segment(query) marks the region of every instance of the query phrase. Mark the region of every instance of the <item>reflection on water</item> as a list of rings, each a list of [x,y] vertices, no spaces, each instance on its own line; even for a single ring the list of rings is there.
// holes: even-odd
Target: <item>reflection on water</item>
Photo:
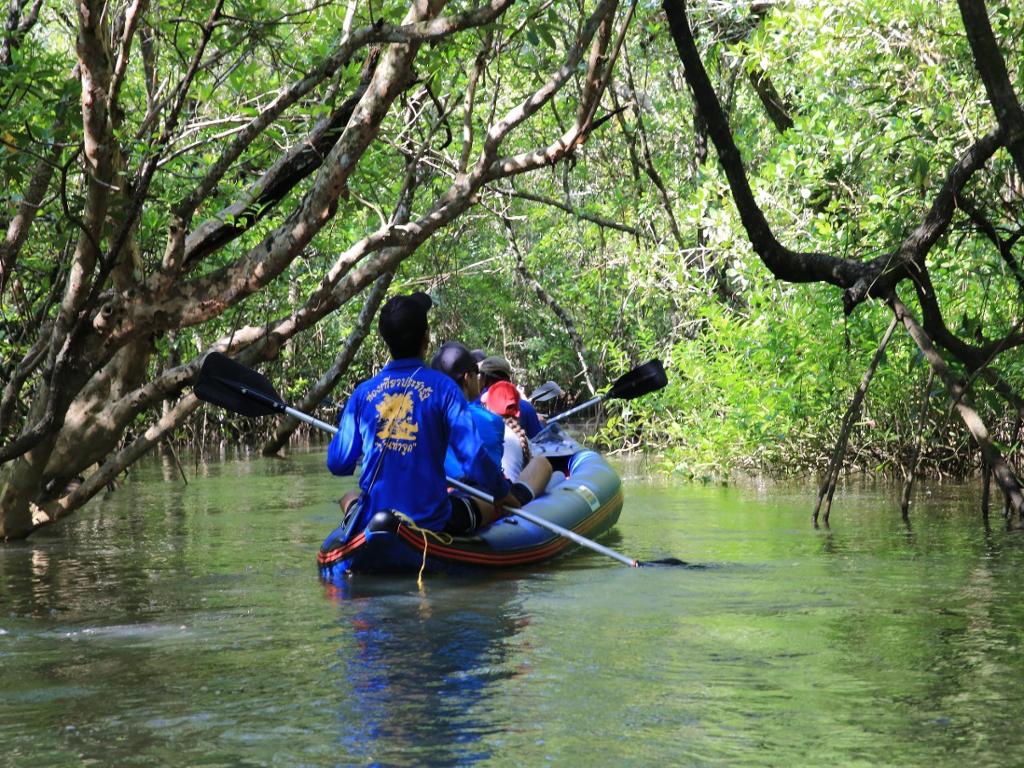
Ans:
[[[527,621],[519,603],[515,581],[489,580],[482,584],[449,584],[438,595],[436,587],[412,594],[405,579],[405,593],[390,594],[377,587],[360,597],[331,590],[339,605],[341,633],[337,663],[329,668],[334,684],[343,691],[339,713],[340,740],[346,754],[358,762],[382,762],[388,765],[439,765],[462,764],[491,756],[483,737],[492,731],[493,697],[516,677],[516,670],[507,662],[510,641]]]
[[[352,483],[327,476],[318,453],[279,460],[251,457],[204,464],[182,456],[187,485],[174,462],[154,462],[84,514],[27,542],[0,548],[0,764],[21,765],[609,765],[1011,765],[1024,748],[1016,713],[1024,706],[1022,533],[993,517],[985,526],[972,489],[933,488],[919,496],[908,525],[900,518],[898,492],[868,485],[844,491],[834,503],[831,528],[816,530],[808,524],[815,489],[760,485],[739,488],[679,487],[629,471],[622,520],[605,544],[646,561],[671,556],[715,567],[630,569],[588,551],[543,569],[472,580],[433,577],[419,590],[414,579],[358,579],[337,591],[317,582],[314,555],[322,536],[337,524],[337,499]]]

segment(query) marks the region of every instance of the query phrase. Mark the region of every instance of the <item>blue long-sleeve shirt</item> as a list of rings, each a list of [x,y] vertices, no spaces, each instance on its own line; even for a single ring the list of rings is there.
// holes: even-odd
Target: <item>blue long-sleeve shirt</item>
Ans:
[[[470,402],[468,406],[474,425],[488,455],[498,467],[502,466],[504,451],[504,439],[505,423],[501,417],[491,412],[478,403]],[[450,445],[445,458],[445,471],[447,476],[457,479],[462,479],[468,474]]]
[[[366,496],[361,513],[364,525],[377,510],[394,509],[407,515],[423,528],[442,530],[451,514],[444,468],[445,453],[449,445],[463,468],[467,481],[497,498],[505,497],[510,486],[501,469],[489,456],[477,431],[465,397],[454,381],[415,358],[393,360],[379,374],[358,386],[349,399],[339,420],[338,431],[328,447],[327,468],[336,475],[352,474],[361,456],[363,461],[359,485]]]

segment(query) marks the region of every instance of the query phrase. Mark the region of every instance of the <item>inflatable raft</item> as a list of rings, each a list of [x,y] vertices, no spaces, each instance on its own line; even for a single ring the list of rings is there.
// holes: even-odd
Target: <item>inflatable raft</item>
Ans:
[[[338,586],[352,573],[418,573],[422,567],[425,573],[460,573],[537,564],[551,559],[576,546],[570,539],[513,514],[470,537],[457,537],[418,529],[399,513],[377,512],[365,529],[344,542],[344,522],[328,536],[317,556],[321,579]],[[523,507],[526,512],[593,540],[607,531],[617,522],[622,506],[623,498],[620,478],[600,454],[583,448],[564,461],[566,480]]]

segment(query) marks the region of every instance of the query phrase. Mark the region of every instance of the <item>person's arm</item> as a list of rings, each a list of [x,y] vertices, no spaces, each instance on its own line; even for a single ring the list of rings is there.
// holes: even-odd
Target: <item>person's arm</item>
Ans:
[[[332,439],[328,447],[327,458],[327,467],[334,475],[350,475],[354,472],[362,452],[362,444],[359,430],[357,397],[354,393],[348,401],[339,420],[337,432]]]

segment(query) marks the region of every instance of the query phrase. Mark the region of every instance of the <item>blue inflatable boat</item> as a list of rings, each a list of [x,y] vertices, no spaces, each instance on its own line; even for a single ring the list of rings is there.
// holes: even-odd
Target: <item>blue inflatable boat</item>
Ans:
[[[322,580],[340,586],[350,573],[418,573],[422,568],[425,573],[466,573],[536,564],[549,560],[578,545],[568,538],[513,514],[470,537],[458,537],[421,530],[410,525],[400,514],[379,511],[364,530],[344,540],[344,523],[328,536],[318,554],[318,563]],[[547,493],[526,505],[523,511],[593,540],[608,531],[617,521],[623,504],[621,483],[617,474],[600,454],[582,448],[565,460],[566,479]]]

